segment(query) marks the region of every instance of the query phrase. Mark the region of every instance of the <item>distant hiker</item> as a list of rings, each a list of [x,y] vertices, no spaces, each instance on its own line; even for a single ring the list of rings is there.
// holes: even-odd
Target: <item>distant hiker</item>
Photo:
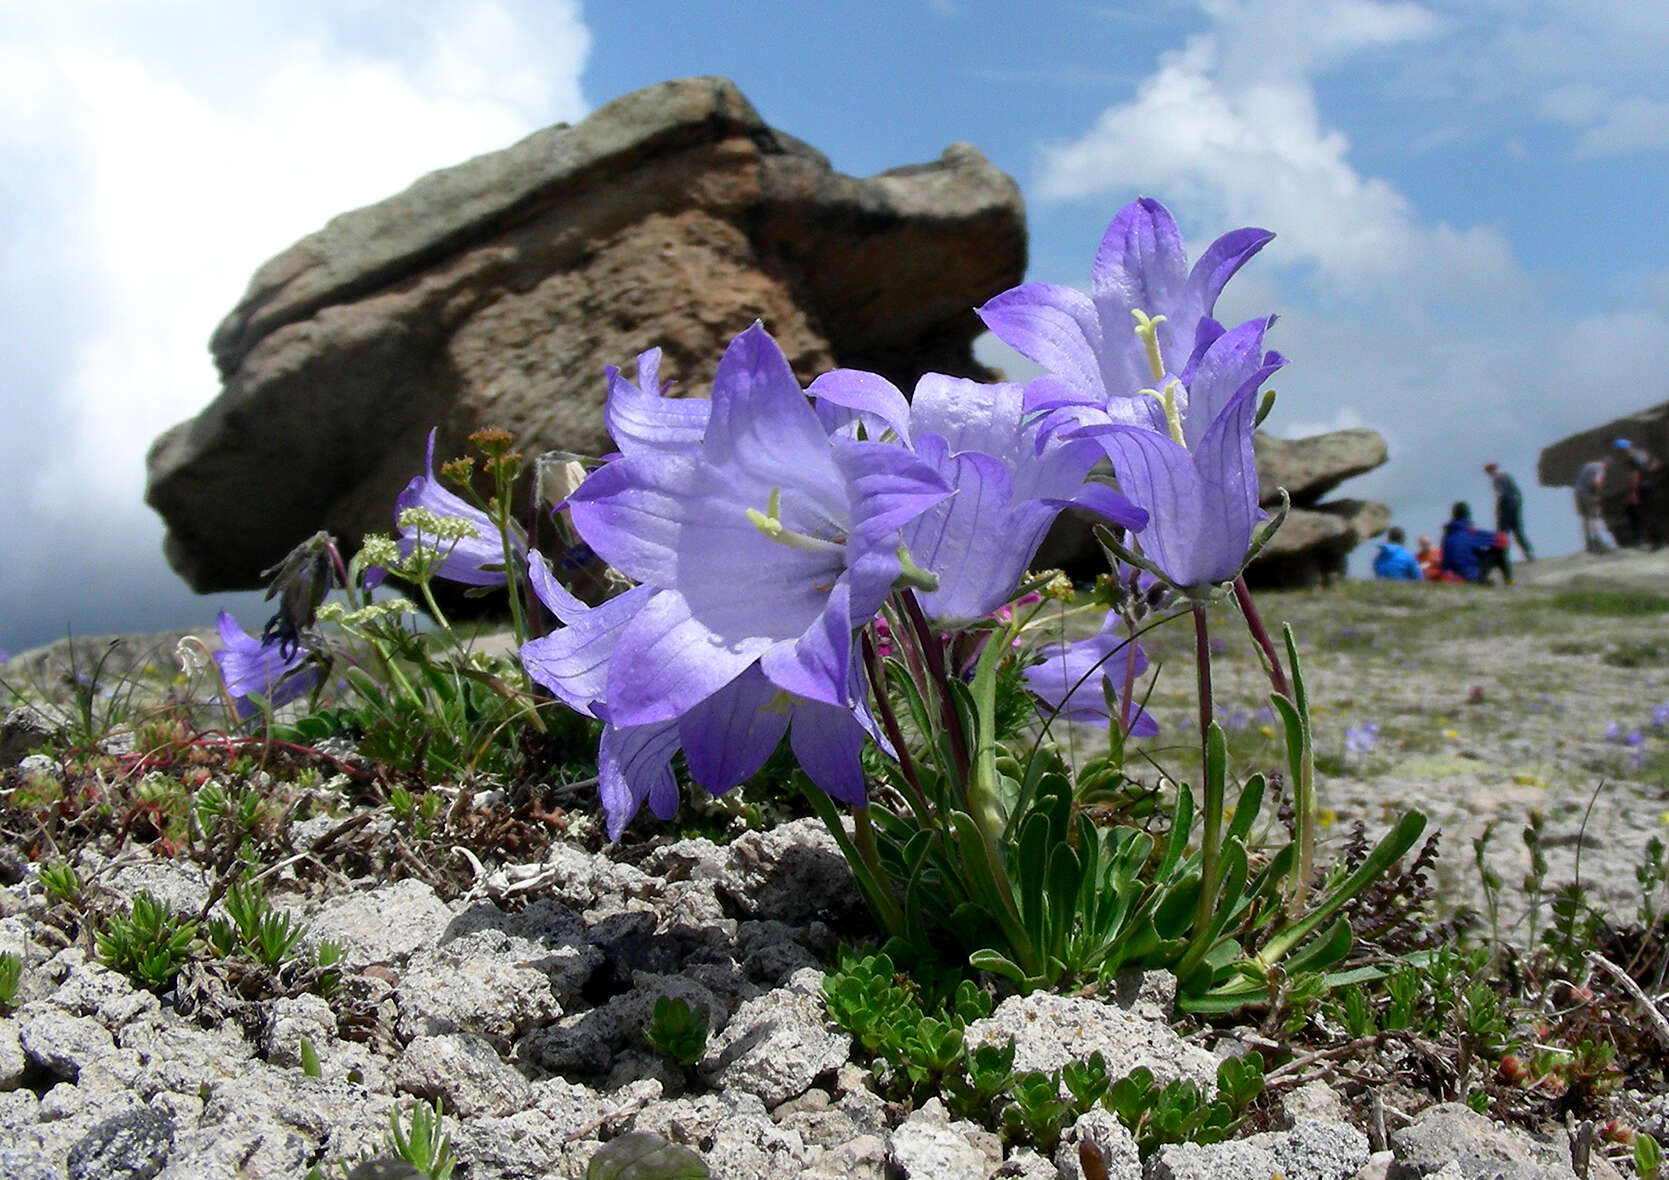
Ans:
[[[1518,486],[1512,476],[1501,469],[1496,462],[1485,463],[1483,470],[1491,478],[1495,499],[1496,532],[1516,539],[1528,563],[1535,560],[1532,548],[1524,533],[1522,519],[1522,496]]]
[[[1414,556],[1405,546],[1405,532],[1399,527],[1394,526],[1387,530],[1386,541],[1379,543],[1379,549],[1372,563],[1375,577],[1379,579],[1396,580],[1422,580],[1420,568]]]
[[[1608,466],[1607,458],[1602,457],[1582,465],[1574,484],[1575,505],[1581,522],[1586,552],[1603,553],[1608,551],[1609,547],[1604,540],[1600,508],[1602,491]]]
[[[1425,580],[1434,581],[1442,580],[1442,558],[1441,551],[1429,535],[1421,534],[1418,539],[1418,549],[1415,556]]]
[[[1498,544],[1498,536],[1477,527],[1473,522],[1469,505],[1463,501],[1453,504],[1450,521],[1444,525],[1442,547],[1442,570],[1464,581],[1478,583],[1487,582],[1492,569],[1500,568],[1505,584],[1511,584],[1512,580],[1507,547]]]
[[[1653,550],[1661,546],[1659,526],[1649,500],[1654,484],[1654,477],[1660,466],[1659,461],[1647,451],[1634,445],[1626,438],[1617,438],[1614,444],[1625,464],[1629,481],[1625,509],[1631,535],[1629,543],[1635,546],[1650,546]]]

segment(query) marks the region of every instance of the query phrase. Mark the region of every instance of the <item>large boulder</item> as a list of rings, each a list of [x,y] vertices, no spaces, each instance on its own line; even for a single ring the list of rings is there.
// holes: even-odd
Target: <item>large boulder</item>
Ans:
[[[1295,439],[1282,439],[1259,432],[1253,437],[1262,506],[1273,511],[1284,488],[1292,506],[1285,524],[1246,571],[1248,584],[1258,588],[1310,587],[1344,575],[1351,551],[1363,541],[1383,531],[1390,521],[1390,510],[1384,505],[1356,499],[1326,501],[1322,498],[1348,479],[1372,470],[1385,463],[1389,451],[1383,437],[1373,429],[1353,428]]]
[[[1266,507],[1279,502],[1279,490],[1285,488],[1294,507],[1315,507],[1323,496],[1348,479],[1368,472],[1385,463],[1388,454],[1386,442],[1376,430],[1355,428],[1295,439],[1285,439],[1258,432],[1254,436],[1254,448],[1259,481],[1260,500]]]
[[[1590,461],[1615,454],[1614,441],[1623,437],[1660,461],[1669,461],[1669,403],[1665,403],[1565,438],[1540,451],[1536,473],[1541,486],[1572,488],[1580,468]],[[1625,507],[1631,481],[1626,463],[1614,462],[1609,466],[1601,494],[1601,509],[1607,528],[1620,544],[1633,544],[1643,539],[1632,536]],[[1669,521],[1669,481],[1661,474],[1654,478],[1645,508],[1650,518],[1662,522]]]
[[[836,364],[878,370],[908,390],[924,370],[983,377],[970,345],[983,328],[971,308],[1022,279],[1026,262],[1024,211],[1017,185],[968,144],[953,144],[937,160],[858,180],[836,172],[817,150],[768,126],[729,80],[697,77],[659,84],[610,102],[578,125],[547,128],[508,148],[429,175],[383,203],[345,213],[261,267],[210,343],[224,386],[204,412],[158,437],[149,454],[147,500],[168,522],[167,558],[198,592],[249,587],[296,542],[324,527],[353,546],[366,531],[390,529],[394,496],[421,467],[427,430],[439,426],[438,457],[462,454],[465,435],[484,425],[511,429],[522,449],[605,453],[603,368],[659,345],[680,393],[704,394],[726,342],[756,319],[763,320],[804,380]]]

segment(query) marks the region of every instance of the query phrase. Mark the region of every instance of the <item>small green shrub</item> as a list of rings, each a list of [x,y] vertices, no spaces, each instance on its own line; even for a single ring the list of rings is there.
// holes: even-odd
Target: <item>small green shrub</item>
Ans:
[[[644,1028],[645,1038],[652,1048],[684,1067],[691,1066],[701,1059],[705,1049],[709,1026],[707,1014],[681,998],[662,996],[656,999],[651,1018]]]

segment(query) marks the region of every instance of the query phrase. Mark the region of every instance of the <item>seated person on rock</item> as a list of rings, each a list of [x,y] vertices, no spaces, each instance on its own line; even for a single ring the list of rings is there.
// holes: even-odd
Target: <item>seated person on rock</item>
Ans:
[[[1442,545],[1442,571],[1463,581],[1478,583],[1488,582],[1490,571],[1499,567],[1505,584],[1511,584],[1512,577],[1505,546],[1500,544],[1498,535],[1480,528],[1472,522],[1470,506],[1464,501],[1453,504],[1450,521],[1444,526]]]
[[[1386,532],[1386,540],[1380,543],[1378,552],[1373,561],[1373,571],[1377,579],[1421,581],[1422,573],[1414,555],[1405,547],[1405,532],[1399,527],[1393,526]]]
[[[1444,580],[1441,551],[1430,535],[1423,534],[1418,537],[1418,547],[1415,557],[1425,580],[1432,581]]]

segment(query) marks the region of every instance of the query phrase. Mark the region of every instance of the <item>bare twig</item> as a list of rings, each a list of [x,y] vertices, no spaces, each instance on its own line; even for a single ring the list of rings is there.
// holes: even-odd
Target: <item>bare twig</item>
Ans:
[[[1653,1001],[1623,969],[1598,952],[1590,950],[1584,953],[1584,958],[1591,964],[1612,977],[1635,1002],[1661,1043],[1669,1049],[1669,1022]]]

